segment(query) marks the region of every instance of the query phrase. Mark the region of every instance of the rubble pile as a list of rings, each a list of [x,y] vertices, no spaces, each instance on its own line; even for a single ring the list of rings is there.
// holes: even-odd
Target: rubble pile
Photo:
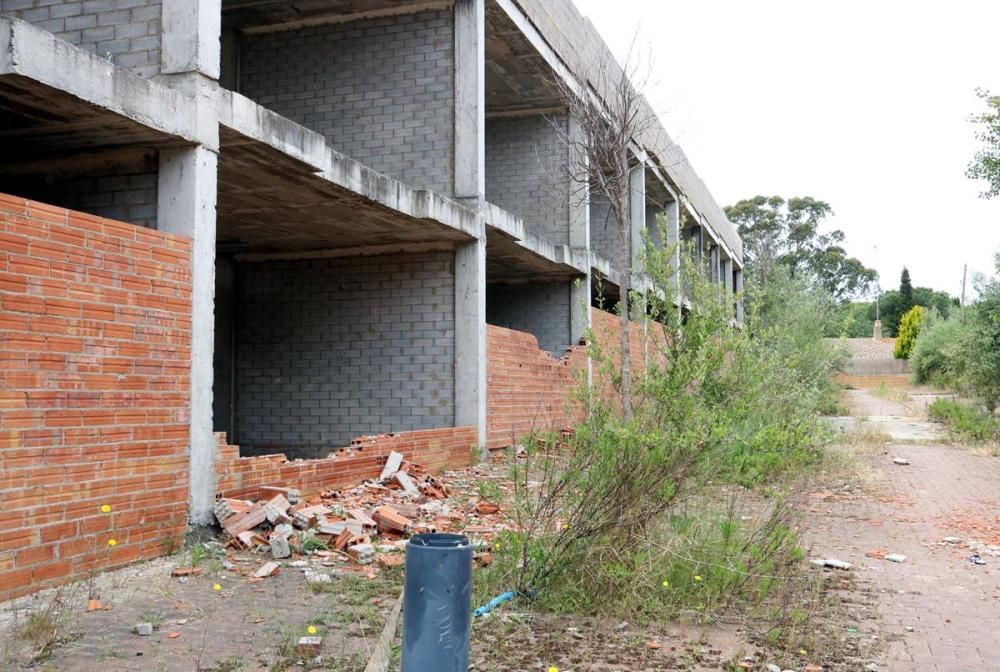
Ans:
[[[216,500],[214,513],[222,529],[226,548],[251,550],[270,554],[272,560],[261,566],[253,575],[258,581],[280,570],[280,560],[304,556],[315,556],[324,560],[323,565],[340,567],[341,571],[360,573],[373,578],[378,570],[403,565],[406,539],[415,534],[439,532],[464,533],[473,538],[477,564],[485,567],[491,560],[488,551],[491,537],[507,527],[501,520],[501,503],[467,495],[473,481],[455,481],[463,495],[452,498],[449,486],[441,479],[429,475],[421,465],[405,461],[401,453],[391,452],[378,478],[351,489],[327,492],[304,498],[297,489],[277,486],[261,486],[258,501],[224,498]]]

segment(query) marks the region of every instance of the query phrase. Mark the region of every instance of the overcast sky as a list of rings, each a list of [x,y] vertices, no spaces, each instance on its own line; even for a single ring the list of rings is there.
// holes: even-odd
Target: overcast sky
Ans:
[[[1000,91],[1000,1],[845,0],[824,2],[795,0],[615,0],[574,0],[622,59],[638,31],[639,54],[652,62],[652,85],[645,93],[719,203],[724,206],[754,195],[811,196],[829,202],[836,213],[828,225],[845,231],[847,251],[879,271],[882,289],[896,289],[902,267],[908,265],[914,284],[959,293],[964,263],[973,271],[993,271],[992,254],[1000,250],[1000,198],[988,202],[977,197],[983,186],[964,177],[964,169],[978,145],[968,115],[983,108],[974,91],[977,86]]]

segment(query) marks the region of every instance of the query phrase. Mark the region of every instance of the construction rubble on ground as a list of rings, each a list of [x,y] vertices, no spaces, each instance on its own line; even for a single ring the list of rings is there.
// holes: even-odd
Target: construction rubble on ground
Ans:
[[[437,532],[462,533],[473,539],[476,564],[482,567],[490,564],[489,544],[493,536],[508,527],[501,518],[500,502],[488,502],[474,494],[473,484],[487,473],[476,467],[448,476],[432,477],[421,465],[406,461],[400,453],[392,452],[379,477],[353,488],[304,497],[295,489],[277,485],[261,487],[257,501],[227,498],[217,499],[215,515],[223,531],[221,542],[227,549],[253,551],[271,558],[252,572],[251,581],[264,579],[280,570],[280,560],[290,560],[291,566],[304,570],[309,581],[328,582],[332,575],[359,575],[374,579],[379,570],[403,565],[406,540],[414,534]],[[315,571],[314,563],[304,561],[307,556],[330,571]],[[461,491],[461,496],[453,496],[452,488]]]

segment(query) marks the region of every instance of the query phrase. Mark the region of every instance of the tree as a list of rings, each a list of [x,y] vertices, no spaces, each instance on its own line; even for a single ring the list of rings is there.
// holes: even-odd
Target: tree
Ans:
[[[985,146],[975,154],[967,169],[966,173],[969,178],[985,180],[987,184],[987,189],[980,194],[984,198],[992,198],[1000,195],[1000,96],[993,95],[987,90],[977,89],[976,94],[986,103],[987,111],[971,116],[970,121],[979,126],[976,136]]]
[[[991,279],[978,278],[976,283],[979,298],[971,308],[971,334],[969,346],[966,350],[968,378],[971,389],[984,404],[989,411],[993,412],[1000,404],[1000,277]],[[1000,253],[995,260],[998,276],[1000,276]]]
[[[903,316],[900,323],[898,336],[896,340],[893,354],[896,359],[909,359],[911,353],[921,329],[921,324],[924,318],[925,309],[921,306],[912,306]]]
[[[621,277],[619,304],[621,365],[621,392],[623,416],[628,422],[632,417],[632,395],[629,328],[632,275],[631,198],[631,150],[633,143],[652,127],[655,117],[637,88],[636,67],[631,56],[622,68],[608,55],[597,62],[588,82],[589,86],[577,91],[561,79],[556,80],[570,117],[580,130],[575,134],[567,127],[556,127],[574,158],[568,167],[569,178],[584,194],[594,192],[608,204],[610,219],[617,223]]]
[[[876,271],[868,268],[859,260],[848,255],[842,244],[846,238],[841,230],[835,230],[822,235],[819,230],[824,219],[833,213],[831,206],[825,202],[809,197],[791,198],[786,201],[778,196],[755,196],[725,208],[727,216],[737,226],[744,243],[744,257],[748,276],[755,273],[766,286],[778,265],[787,268],[793,278],[802,278],[812,285],[825,289],[840,303],[865,293],[876,277]]]
[[[914,293],[908,269],[904,267],[901,274],[900,281],[899,291],[901,303],[900,309],[903,314],[907,313],[914,305]]]

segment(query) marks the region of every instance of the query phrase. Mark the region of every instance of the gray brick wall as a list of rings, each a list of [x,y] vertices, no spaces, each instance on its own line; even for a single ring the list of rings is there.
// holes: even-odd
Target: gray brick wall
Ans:
[[[454,426],[454,254],[448,251],[405,255],[243,263],[238,268],[236,371],[236,439],[248,455],[283,450],[293,456],[316,457],[363,434]]]
[[[487,286],[487,322],[494,325],[530,333],[538,339],[540,348],[560,357],[570,345],[571,284],[567,282],[551,282],[553,283],[491,284]]]
[[[0,13],[20,18],[54,34],[58,37],[104,58],[109,58],[115,64],[129,69],[143,77],[151,77],[160,73],[161,0],[0,0]]]
[[[49,175],[11,178],[0,177],[0,192],[10,193],[58,206],[130,223],[148,228],[156,228],[158,180],[158,175],[155,161],[148,158],[137,162],[127,162],[112,168],[75,175],[53,174]]]
[[[620,270],[620,249],[617,220],[613,217],[607,200],[596,189],[592,189],[590,199],[590,239],[592,251],[610,261],[613,268]]]
[[[569,210],[570,188],[566,173],[569,151],[558,129],[565,133],[567,118],[563,116],[550,118],[541,115],[528,117],[487,119],[485,147],[486,165],[486,194],[487,200],[522,218],[528,230],[557,244],[569,245]]]
[[[434,11],[410,15],[366,20],[244,37],[241,49],[240,90],[251,99],[326,136],[335,149],[378,170],[417,187],[431,189],[445,195],[453,195],[454,42],[452,12]]]

